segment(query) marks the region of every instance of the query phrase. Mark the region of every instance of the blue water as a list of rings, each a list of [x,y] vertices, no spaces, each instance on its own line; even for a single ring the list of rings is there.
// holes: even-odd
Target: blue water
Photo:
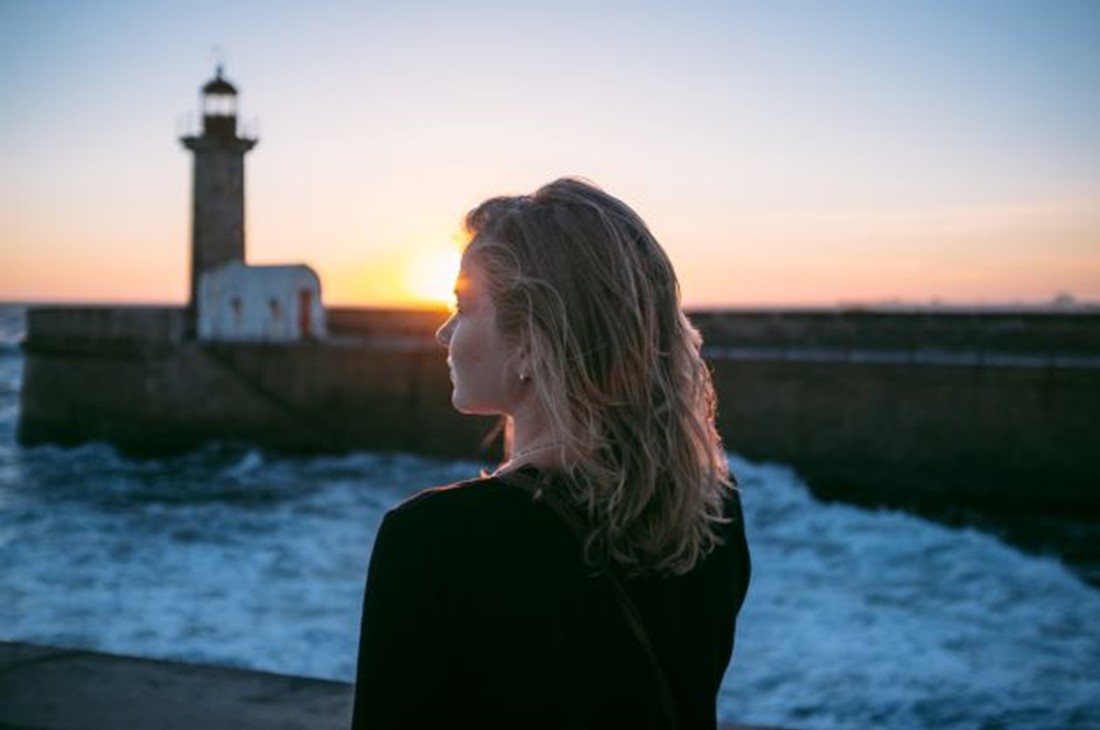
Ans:
[[[6,305],[0,310],[0,638],[346,680],[352,679],[363,581],[375,530],[385,509],[421,487],[474,476],[483,464],[440,461],[412,456],[360,453],[338,458],[291,459],[224,445],[172,459],[131,462],[101,443],[74,449],[20,448],[14,442],[23,359],[16,344],[23,334],[23,310]],[[755,573],[719,704],[723,720],[810,729],[894,728],[1100,728],[1100,593],[1055,558],[1026,555],[983,532],[945,527],[907,514],[819,503],[788,467],[747,462],[731,453],[731,462],[742,483]]]

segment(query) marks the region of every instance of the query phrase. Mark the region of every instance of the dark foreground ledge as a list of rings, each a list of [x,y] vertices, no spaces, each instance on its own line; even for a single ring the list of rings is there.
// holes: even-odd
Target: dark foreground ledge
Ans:
[[[128,730],[132,728],[227,730],[305,730],[345,730],[350,724],[352,686],[346,683],[225,668],[119,656],[27,644],[0,642],[0,730],[65,730],[69,729]],[[726,724],[721,730],[767,730],[750,726]]]

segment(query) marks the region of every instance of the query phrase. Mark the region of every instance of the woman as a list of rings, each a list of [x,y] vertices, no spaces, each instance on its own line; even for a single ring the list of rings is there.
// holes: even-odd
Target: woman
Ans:
[[[423,492],[387,513],[375,540],[364,601],[353,724],[354,728],[715,728],[716,694],[731,653],[736,617],[745,596],[750,568],[739,503],[714,424],[715,399],[697,334],[680,309],[678,285],[670,261],[640,218],[624,203],[586,182],[562,178],[527,196],[493,198],[470,212],[465,222],[470,235],[456,288],[457,309],[437,335],[447,348],[455,408],[464,413],[504,416],[511,454],[495,473],[479,479]]]

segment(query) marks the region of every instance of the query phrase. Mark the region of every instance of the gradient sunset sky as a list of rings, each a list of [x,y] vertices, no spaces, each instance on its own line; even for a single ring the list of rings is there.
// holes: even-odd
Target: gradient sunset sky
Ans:
[[[261,138],[246,164],[248,258],[251,263],[307,262],[320,273],[326,304],[408,304],[446,295],[463,212],[490,194],[528,192],[559,175],[585,176],[631,204],[647,220],[677,266],[687,305],[824,305],[891,300],[980,304],[1047,301],[1059,293],[1100,301],[1100,0],[1065,0],[597,2],[223,2],[0,0],[0,301],[184,302],[188,277],[190,157],[176,138],[197,120],[198,88],[213,75],[219,46],[227,77],[240,88],[241,120]]]

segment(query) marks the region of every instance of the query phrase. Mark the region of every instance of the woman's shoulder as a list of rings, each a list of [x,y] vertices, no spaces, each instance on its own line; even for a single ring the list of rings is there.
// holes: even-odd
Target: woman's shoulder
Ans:
[[[379,529],[379,538],[391,545],[406,546],[439,570],[468,576],[479,573],[496,574],[517,565],[545,565],[571,562],[566,558],[572,555],[572,537],[554,515],[534,501],[530,493],[502,479],[487,477],[423,490],[390,510]]]
[[[503,492],[508,488],[501,480],[493,475],[425,488],[409,497],[390,510],[393,514],[416,514],[429,513],[438,510],[496,501],[506,497]]]
[[[743,529],[744,515],[741,497],[740,490],[736,485],[725,489],[722,496],[723,506],[723,513],[726,519],[739,529]]]
[[[423,489],[391,509],[385,517],[388,522],[397,522],[406,525],[437,526],[442,529],[460,527],[465,533],[480,525],[497,527],[538,516],[542,513],[527,492],[495,475]]]

